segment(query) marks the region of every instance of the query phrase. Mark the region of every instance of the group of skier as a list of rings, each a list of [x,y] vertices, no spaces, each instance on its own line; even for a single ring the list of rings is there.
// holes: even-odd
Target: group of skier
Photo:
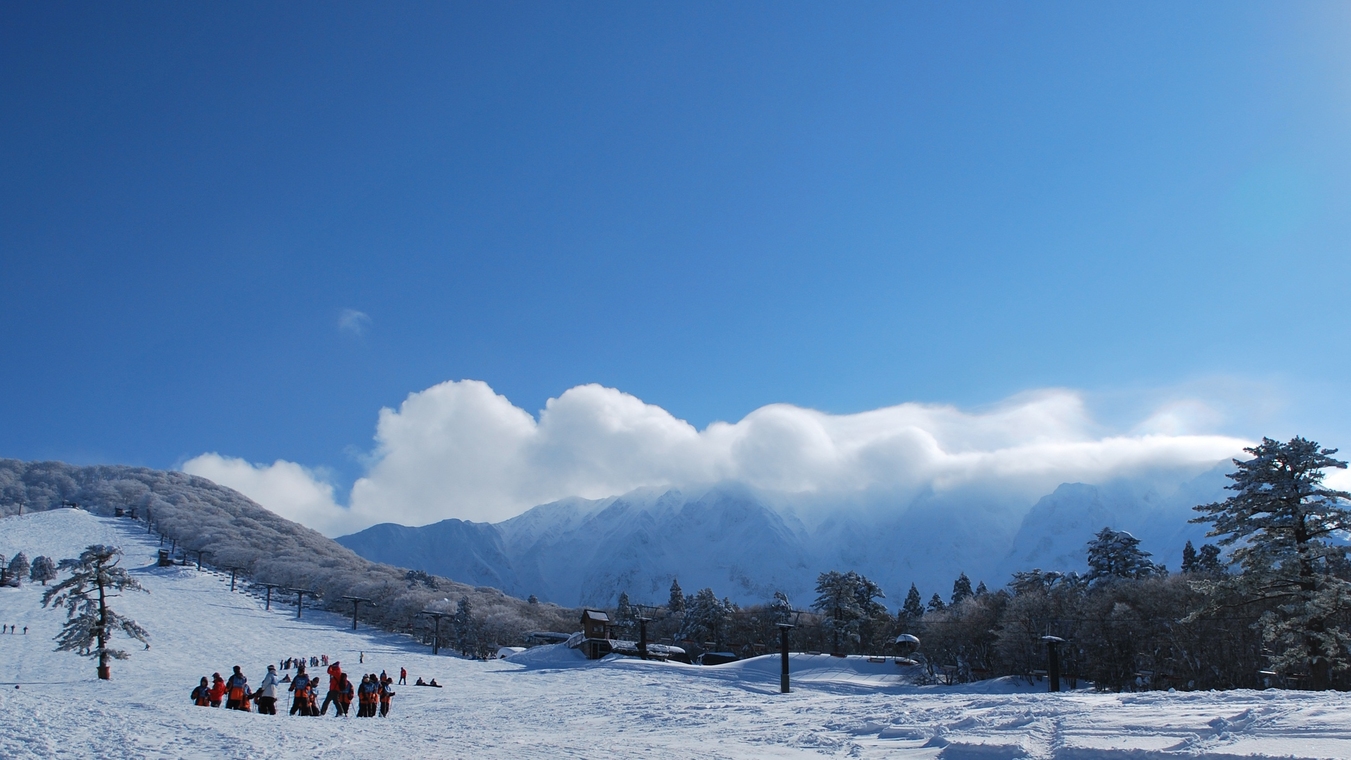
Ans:
[[[315,716],[325,715],[331,703],[337,717],[347,716],[353,700],[358,702],[357,717],[387,716],[394,694],[394,679],[385,673],[363,675],[359,685],[354,685],[337,660],[327,667],[328,689],[321,707],[316,700],[321,678],[307,674],[303,662],[297,664],[296,676],[278,679],[276,665],[270,665],[257,691],[251,691],[239,665],[235,666],[229,679],[222,679],[219,673],[213,674],[211,682],[204,676],[191,695],[195,705],[201,706],[220,707],[223,701],[227,709],[251,711],[251,702],[256,702],[259,714],[276,714],[277,688],[289,680],[287,691],[294,693],[290,715]]]

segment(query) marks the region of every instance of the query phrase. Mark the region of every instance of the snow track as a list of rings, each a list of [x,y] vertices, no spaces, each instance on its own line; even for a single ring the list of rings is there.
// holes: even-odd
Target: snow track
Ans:
[[[1099,694],[1082,691],[1057,695],[1030,692],[1025,684],[1004,680],[958,688],[912,687],[894,664],[795,654],[793,694],[777,694],[778,659],[769,657],[707,668],[626,660],[587,662],[568,650],[538,648],[508,660],[484,663],[431,655],[406,637],[350,628],[350,619],[306,609],[302,621],[275,596],[272,612],[251,595],[229,592],[227,575],[153,566],[157,543],[128,521],[60,510],[0,520],[0,553],[70,557],[90,543],[117,543],[127,552],[124,563],[152,593],[122,595],[114,603],[151,631],[151,650],[128,644],[131,660],[114,662],[112,682],[97,682],[91,661],[52,649],[63,615],[40,607],[41,585],[0,590],[0,623],[29,627],[29,634],[0,635],[0,758],[96,758],[535,757],[787,758],[824,756],[961,760],[1153,760],[1165,758],[1351,758],[1351,702],[1345,695],[1278,692]],[[267,666],[289,655],[336,656],[350,673],[409,670],[410,679],[435,677],[445,688],[400,687],[388,719],[290,718],[193,707],[187,696],[199,677],[239,664],[255,684]]]

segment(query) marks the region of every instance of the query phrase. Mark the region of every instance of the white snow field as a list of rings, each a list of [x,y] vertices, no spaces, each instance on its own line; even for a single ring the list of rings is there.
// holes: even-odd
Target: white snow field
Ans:
[[[0,635],[0,758],[333,758],[634,757],[763,758],[836,756],[871,758],[1134,760],[1161,758],[1351,758],[1351,700],[1339,693],[1264,692],[1101,694],[1083,691],[1050,696],[1006,679],[962,688],[909,686],[894,664],[824,656],[794,655],[794,693],[778,694],[778,659],[770,656],[711,668],[615,659],[589,663],[563,647],[538,648],[488,663],[432,655],[407,637],[350,628],[350,619],[309,610],[298,622],[291,607],[277,605],[269,612],[253,596],[229,592],[228,577],[187,568],[155,568],[156,544],[130,521],[96,517],[73,509],[0,519],[0,553],[70,557],[92,542],[123,546],[127,565],[151,593],[119,596],[113,605],[138,619],[151,632],[151,650],[129,642],[130,660],[112,663],[113,681],[98,682],[92,661],[52,649],[64,613],[40,608],[41,585],[0,590],[0,623],[17,625],[21,633]],[[269,664],[288,656],[324,653],[339,659],[350,673],[408,670],[410,677],[436,678],[446,688],[399,687],[389,719],[274,717],[192,706],[187,696],[199,677],[239,664],[255,684]]]

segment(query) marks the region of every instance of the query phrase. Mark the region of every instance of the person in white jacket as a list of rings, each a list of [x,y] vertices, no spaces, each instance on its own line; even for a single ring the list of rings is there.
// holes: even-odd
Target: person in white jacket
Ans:
[[[275,665],[269,665],[266,674],[261,681],[255,696],[260,714],[276,715],[275,707],[277,696],[277,690],[278,679]]]

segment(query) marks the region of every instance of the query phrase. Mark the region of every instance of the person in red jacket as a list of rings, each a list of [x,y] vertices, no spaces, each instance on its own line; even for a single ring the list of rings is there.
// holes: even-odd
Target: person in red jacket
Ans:
[[[340,684],[343,674],[338,661],[334,661],[327,669],[329,680],[327,693],[319,712],[322,716],[326,714],[330,702],[335,705],[335,717],[341,717],[340,699],[341,695]]]
[[[208,693],[211,707],[220,707],[225,695],[226,689],[226,683],[219,673],[213,673],[212,680],[212,684]]]

